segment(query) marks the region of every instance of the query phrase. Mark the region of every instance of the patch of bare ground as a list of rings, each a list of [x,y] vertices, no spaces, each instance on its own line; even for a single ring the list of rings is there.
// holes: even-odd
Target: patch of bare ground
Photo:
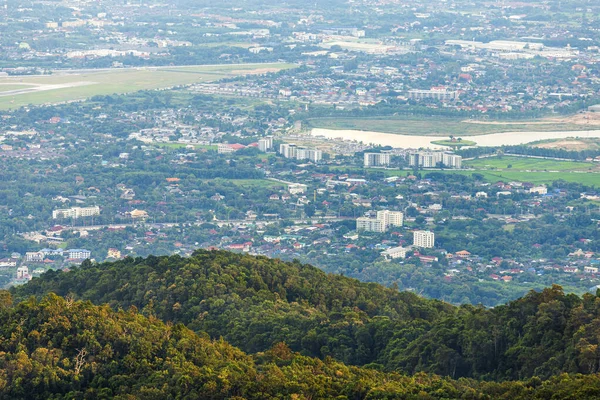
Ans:
[[[491,125],[537,125],[560,124],[568,124],[581,125],[593,127],[600,126],[600,112],[582,112],[571,116],[551,118],[547,118],[531,121],[496,121],[474,120],[464,120],[463,122],[472,124]]]
[[[235,74],[254,75],[259,74],[263,74],[280,71],[282,69],[276,68],[257,68],[259,69],[249,70],[234,70],[231,72]]]
[[[560,140],[550,141],[531,145],[534,147],[552,149],[561,149],[573,151],[592,150],[600,149],[600,139],[558,139]]]

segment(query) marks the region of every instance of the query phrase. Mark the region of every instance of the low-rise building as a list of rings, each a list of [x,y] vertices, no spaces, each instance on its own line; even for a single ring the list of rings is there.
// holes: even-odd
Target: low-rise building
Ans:
[[[79,260],[83,260],[88,259],[91,257],[91,253],[89,250],[83,249],[70,249],[66,251],[67,254],[69,259]]]
[[[93,216],[100,215],[100,206],[94,206],[92,207],[73,207],[66,209],[58,209],[53,211],[53,219],[66,218],[73,218],[75,219],[83,217]]]
[[[401,247],[394,247],[384,251],[382,254],[386,259],[406,258],[407,253],[409,249],[399,246]]]

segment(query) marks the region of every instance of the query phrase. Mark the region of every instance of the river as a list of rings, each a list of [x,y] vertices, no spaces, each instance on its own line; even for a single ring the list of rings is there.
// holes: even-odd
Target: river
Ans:
[[[391,146],[395,148],[445,148],[447,147],[431,144],[431,141],[440,140],[447,140],[449,136],[434,136],[404,135],[379,132],[352,130],[336,130],[317,128],[313,128],[311,132],[311,136],[321,136],[330,139],[338,139],[356,141],[374,145]],[[518,145],[541,140],[567,138],[571,137],[578,138],[600,138],[600,130],[588,130],[586,131],[558,131],[538,132],[534,131],[497,133],[473,136],[465,136],[464,139],[474,141],[480,146]]]

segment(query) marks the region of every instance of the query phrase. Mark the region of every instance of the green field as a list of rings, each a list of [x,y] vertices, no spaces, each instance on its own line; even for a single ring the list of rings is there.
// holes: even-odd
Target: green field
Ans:
[[[459,171],[445,170],[444,173],[456,173],[466,175],[470,175],[474,173],[481,174],[487,182],[508,181],[530,182],[536,184],[549,184],[555,181],[562,180],[569,182],[579,183],[591,186],[600,187],[600,173],[580,173],[572,171],[558,172],[535,172],[513,171],[485,171],[481,170],[473,171]]]
[[[462,165],[473,169],[467,170],[423,170],[419,172],[424,175],[430,172],[439,172],[447,174],[456,174],[465,175],[480,174],[487,182],[510,181],[530,182],[536,184],[549,184],[555,181],[562,180],[591,186],[600,187],[600,166],[594,163],[570,161],[558,161],[532,158],[503,156],[464,161]],[[405,176],[413,172],[409,170],[394,170],[368,169],[372,171],[382,172],[387,176]],[[513,167],[508,168],[508,164]],[[361,170],[356,170],[357,174]]]
[[[581,171],[598,170],[598,165],[588,162],[566,161],[560,161],[544,159],[504,156],[502,157],[493,157],[464,161],[464,165],[468,167],[483,170],[522,171],[540,171],[544,172]]]
[[[305,122],[309,128],[319,128],[339,130],[358,130],[410,135],[453,136],[458,137],[507,132],[542,131],[573,131],[590,129],[584,125],[569,124],[552,122],[542,123],[544,121],[517,121],[499,124],[485,124],[471,123],[460,119],[440,117],[424,117],[419,119],[397,116],[387,117],[351,118],[343,118],[339,117],[331,118],[308,119]],[[537,123],[533,126],[531,122]]]
[[[5,84],[0,84],[0,93],[9,91],[22,89],[26,89],[31,87],[30,85],[20,84],[14,84],[9,83]]]
[[[3,96],[0,92],[0,109],[9,109],[27,105],[48,104],[84,99],[96,95],[122,94],[145,89],[157,89],[202,82],[215,81],[223,78],[255,73],[262,73],[295,67],[291,64],[273,63],[271,64],[246,64],[141,68],[68,71],[57,72],[53,75],[8,77],[0,78],[0,91],[4,84],[22,86],[17,89],[33,89],[23,93]]]
[[[562,180],[569,182],[579,183],[590,186],[600,187],[600,173],[587,172],[579,173],[574,171],[554,172],[536,172],[514,171],[464,170],[424,170],[419,172],[424,176],[430,172],[449,174],[457,174],[471,176],[474,174],[482,175],[484,180],[492,183],[500,181],[509,181],[530,182],[536,184],[549,184],[555,181]],[[386,176],[406,176],[413,171],[401,170],[377,170],[384,172]]]

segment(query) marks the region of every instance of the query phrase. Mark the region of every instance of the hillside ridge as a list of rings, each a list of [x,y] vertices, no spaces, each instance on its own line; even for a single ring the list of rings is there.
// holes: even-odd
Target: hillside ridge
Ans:
[[[600,323],[600,298],[589,293],[581,297],[565,294],[560,286],[554,286],[493,309],[465,305],[457,307],[437,300],[430,300],[372,283],[362,283],[350,278],[326,274],[310,265],[219,251],[197,250],[191,258],[167,257],[129,258],[111,263],[93,264],[88,262],[69,272],[50,272],[11,292],[18,299],[53,293],[124,309],[134,306],[144,314],[174,323],[182,323],[194,331],[216,339],[221,337],[250,354],[265,351],[284,341],[290,349],[304,355],[323,359],[330,357],[351,365],[368,365],[382,370],[406,373],[428,372],[456,378],[463,377],[500,380],[526,379],[537,376],[545,379],[564,372],[592,374],[598,372],[600,353],[595,326]]]

